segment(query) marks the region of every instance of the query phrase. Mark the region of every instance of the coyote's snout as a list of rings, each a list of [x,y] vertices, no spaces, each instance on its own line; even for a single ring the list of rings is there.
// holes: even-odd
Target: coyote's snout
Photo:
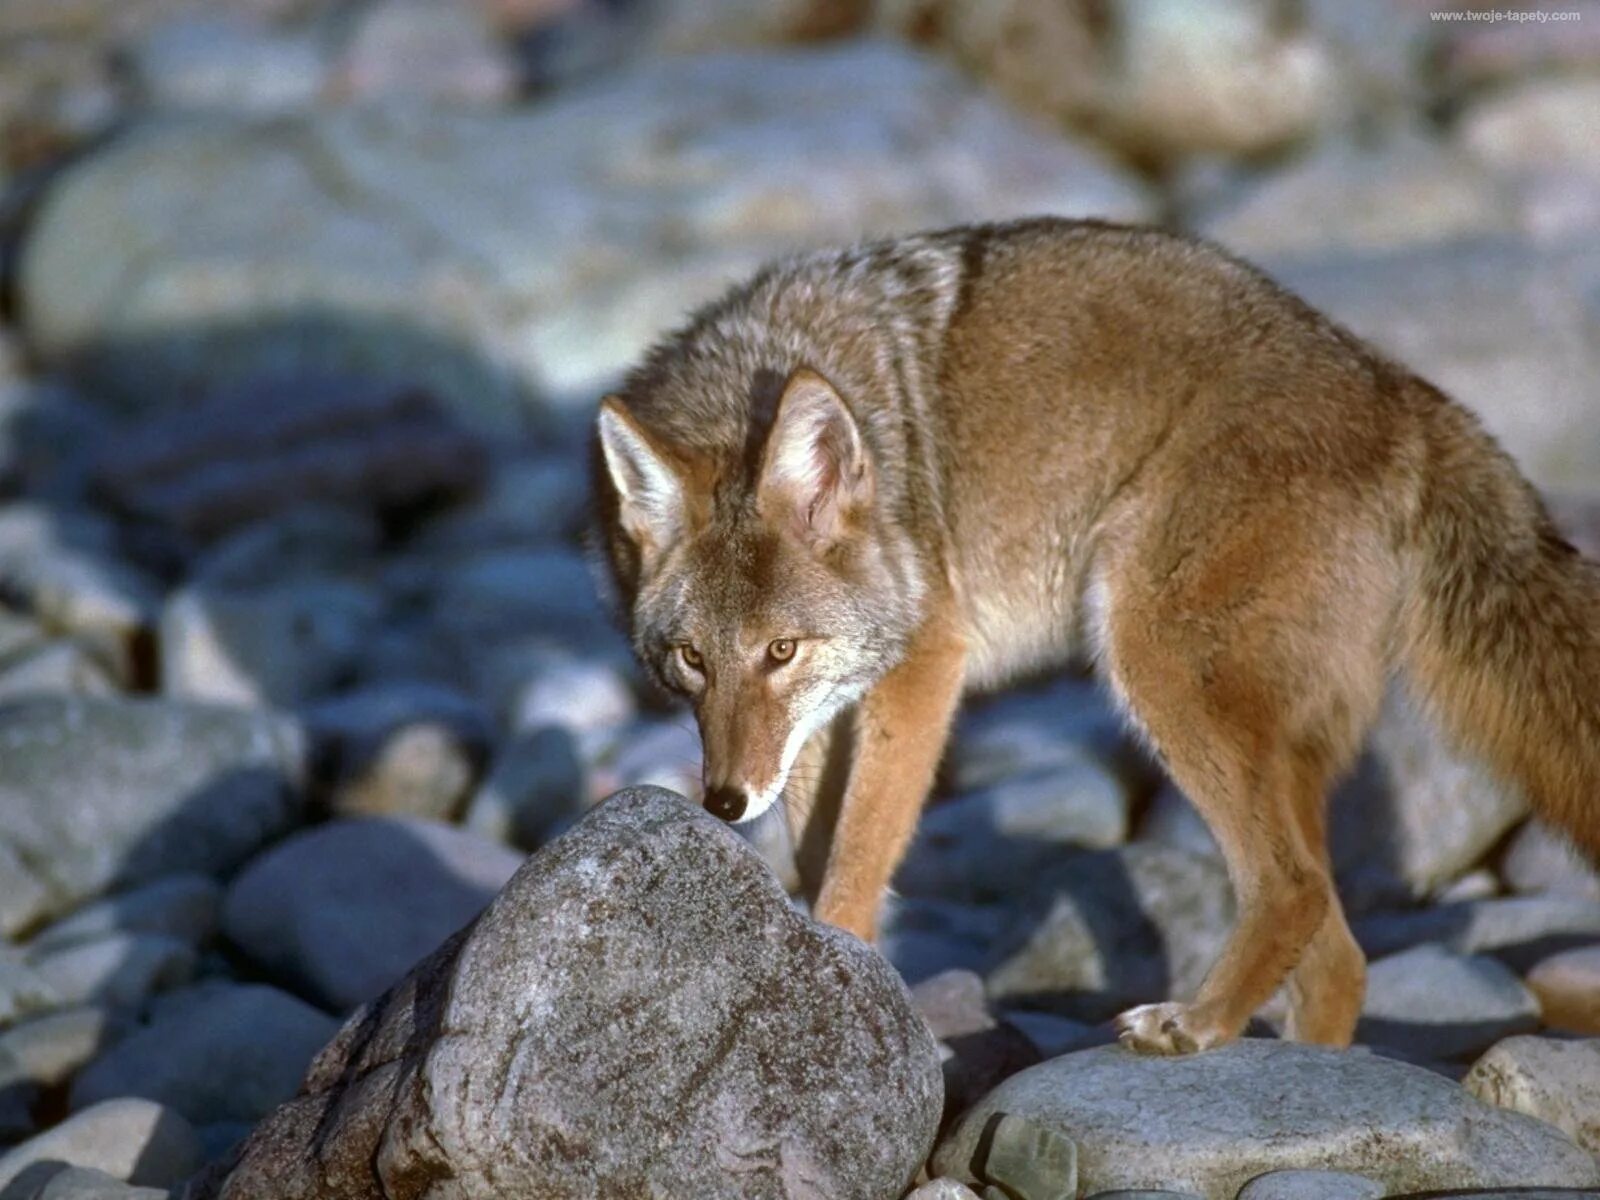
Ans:
[[[661,684],[693,704],[704,743],[708,808],[729,821],[754,818],[782,798],[804,845],[827,739],[848,732],[849,769],[813,911],[869,938],[883,891],[910,837],[962,692],[1077,656],[1090,661],[1216,834],[1239,897],[1235,933],[1193,1000],[1149,1004],[1123,1015],[1123,1039],[1140,1049],[1182,1053],[1228,1041],[1286,979],[1293,1037],[1347,1044],[1361,1006],[1365,965],[1332,889],[1323,823],[1326,789],[1352,761],[1396,671],[1450,734],[1593,851],[1600,845],[1600,575],[1557,536],[1534,491],[1466,411],[1240,263],[1202,244],[1149,230],[1042,220],[951,230],[793,260],[765,270],[659,346],[600,409],[595,459],[601,533],[638,655]]]

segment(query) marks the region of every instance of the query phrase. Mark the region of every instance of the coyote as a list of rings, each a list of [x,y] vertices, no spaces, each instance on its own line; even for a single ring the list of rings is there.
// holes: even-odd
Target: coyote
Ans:
[[[1094,665],[1130,723],[1205,817],[1224,853],[1239,903],[1238,926],[1193,1000],[1140,1005],[1118,1018],[1123,1041],[1142,1052],[1187,1053],[1226,1043],[1287,979],[1290,1037],[1340,1046],[1350,1041],[1364,992],[1365,964],[1330,882],[1324,796],[1356,754],[1394,671],[1444,728],[1593,853],[1600,848],[1600,571],[1559,537],[1536,494],[1471,414],[1242,262],[1209,245],[1151,229],[1052,218],[943,230],[796,258],[763,269],[658,345],[599,408],[594,448],[600,540],[638,657],[661,684],[692,703],[704,746],[705,807],[726,821],[750,821],[783,797],[800,841],[814,845],[819,764],[847,736],[845,783],[814,901],[817,917],[870,940],[881,897],[911,836],[962,694],[1078,657]]]

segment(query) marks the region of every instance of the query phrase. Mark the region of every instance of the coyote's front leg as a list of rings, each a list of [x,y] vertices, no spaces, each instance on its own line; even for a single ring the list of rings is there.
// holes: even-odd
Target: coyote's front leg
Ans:
[[[915,634],[906,656],[866,695],[858,707],[854,757],[815,913],[818,918],[871,941],[882,896],[905,850],[932,782],[962,689],[966,645],[948,604],[932,613]]]

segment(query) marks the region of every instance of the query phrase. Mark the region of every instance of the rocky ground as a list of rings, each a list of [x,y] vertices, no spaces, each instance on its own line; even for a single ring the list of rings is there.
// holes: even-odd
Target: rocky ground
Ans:
[[[1363,763],[1335,800],[1333,846],[1342,892],[1373,968],[1357,1049],[1339,1054],[1272,1041],[1276,1004],[1243,1044],[1190,1060],[1142,1060],[1108,1044],[1112,1013],[1194,988],[1232,919],[1229,883],[1204,825],[1128,739],[1092,682],[1069,673],[969,706],[886,918],[878,953],[809,921],[784,898],[793,863],[781,828],[759,826],[747,842],[670,794],[698,788],[693,723],[644,689],[584,562],[585,425],[595,397],[653,335],[771,253],[895,229],[1047,211],[1163,221],[1222,239],[1473,405],[1551,497],[1573,540],[1600,555],[1600,8],[1564,25],[1435,25],[1413,0],[1060,4],[1042,0],[602,4],[571,0],[241,0],[6,0],[0,22],[0,1198],[635,1197],[1036,1200],[1103,1195],[1326,1200],[1469,1188],[1600,1187],[1600,878],[1394,697]]]

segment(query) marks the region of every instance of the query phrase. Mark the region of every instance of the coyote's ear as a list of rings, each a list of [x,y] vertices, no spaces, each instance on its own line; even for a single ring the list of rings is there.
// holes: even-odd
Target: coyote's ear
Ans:
[[[652,443],[649,437],[616,396],[608,396],[601,402],[598,418],[598,436],[609,477],[619,496],[619,524],[638,547],[645,562],[664,549],[680,532],[684,518],[684,484],[676,468]]]
[[[872,465],[856,421],[840,395],[826,379],[808,368],[799,368],[785,384],[765,449],[757,500],[764,515],[775,520],[789,520],[804,539],[819,547],[831,544],[845,533],[851,518],[870,504],[874,487]]]

